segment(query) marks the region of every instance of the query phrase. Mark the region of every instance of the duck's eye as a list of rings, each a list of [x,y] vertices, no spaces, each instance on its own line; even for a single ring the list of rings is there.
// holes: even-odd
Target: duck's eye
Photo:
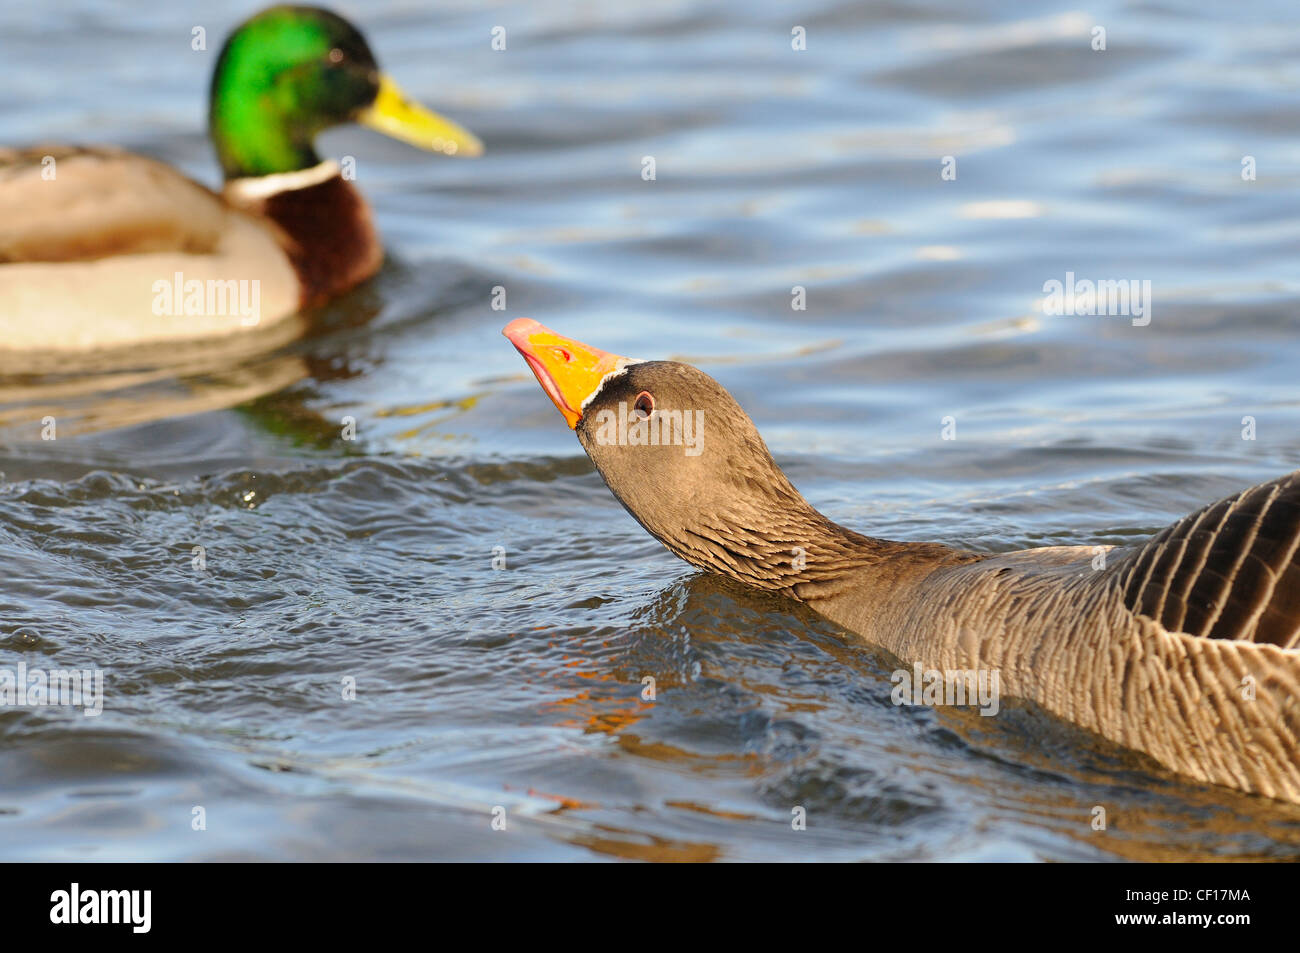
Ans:
[[[634,403],[634,409],[638,417],[642,419],[648,418],[653,414],[655,407],[655,402],[653,396],[648,392],[642,391],[637,397]]]
[[[344,59],[344,52],[339,48],[332,48],[328,54],[328,58],[331,63],[338,64]]]
[[[572,361],[572,354],[568,350],[561,347],[554,347],[553,350],[558,358],[563,362],[568,363]]]

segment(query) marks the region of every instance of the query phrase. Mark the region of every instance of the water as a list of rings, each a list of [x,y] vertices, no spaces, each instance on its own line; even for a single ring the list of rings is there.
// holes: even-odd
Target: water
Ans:
[[[1009,707],[998,717],[890,705],[890,660],[802,608],[696,573],[670,556],[619,508],[499,328],[521,315],[620,354],[689,359],[719,379],[746,406],[792,480],[832,518],[881,536],[943,540],[984,550],[1130,541],[1243,486],[1300,467],[1297,308],[1300,303],[1300,11],[1293,4],[1039,3],[825,3],[465,3],[344,5],[402,85],[479,133],[489,153],[473,163],[428,157],[354,128],[327,133],[323,153],[353,156],[391,254],[380,277],[325,312],[304,341],[252,340],[234,352],[208,348],[98,367],[8,365],[0,379],[0,658],[9,666],[102,667],[107,679],[101,717],[50,708],[0,712],[0,855],[6,859],[1287,859],[1300,855],[1300,809],[1187,783],[1032,711]],[[53,10],[10,4],[0,14],[10,94],[0,102],[0,142],[103,141],[155,154],[212,183],[217,174],[203,130],[206,84],[221,35],[252,8],[225,2],[143,9],[78,0]],[[1152,281],[1152,322],[1042,314],[1043,282],[1086,277]],[[194,25],[206,27],[209,51],[189,49]],[[57,440],[39,439],[44,415],[57,416]],[[1093,25],[1107,28],[1107,50],[1090,49]],[[506,26],[507,51],[490,49],[494,25]],[[807,50],[791,50],[792,26],[806,27]],[[656,678],[656,701],[641,701],[642,677]],[[806,288],[807,310],[791,310],[793,286]],[[943,417],[955,418],[957,440],[940,440]],[[495,286],[507,289],[506,311],[489,307]]]

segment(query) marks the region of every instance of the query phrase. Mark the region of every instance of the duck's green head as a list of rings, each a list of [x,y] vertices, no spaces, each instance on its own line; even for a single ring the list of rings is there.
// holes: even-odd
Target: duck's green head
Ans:
[[[276,6],[258,14],[239,26],[225,42],[213,75],[209,120],[211,133],[226,179],[294,171],[319,164],[313,145],[314,136],[328,126],[357,121],[419,147],[452,155],[471,156],[482,153],[482,143],[468,131],[407,99],[387,75],[382,74],[366,42],[358,30],[342,18],[324,9],[301,6]]]

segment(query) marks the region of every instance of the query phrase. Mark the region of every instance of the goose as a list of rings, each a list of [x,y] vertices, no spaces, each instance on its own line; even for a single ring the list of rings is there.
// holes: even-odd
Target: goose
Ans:
[[[797,600],[906,663],[929,670],[997,672],[1001,697],[1022,700],[1150,758],[1188,779],[1300,804],[1300,470],[1203,507],[1150,538],[1130,547],[1052,546],[993,555],[932,543],[876,539],[835,523],[810,505],[776,465],[750,418],[720,384],[692,365],[669,361],[639,361],[604,352],[521,317],[502,331],[519,351],[618,501],[648,532],[689,565]]]
[[[482,154],[483,146],[470,132],[410,100],[380,67],[356,27],[327,9],[278,5],[256,14],[232,31],[217,58],[210,89],[209,130],[225,180],[219,195],[158,160],[108,147],[52,145],[0,150],[0,356],[21,362],[27,354],[84,354],[225,338],[262,329],[329,301],[377,273],[384,253],[367,203],[338,162],[320,159],[312,143],[318,131],[354,121],[426,150],[464,157]]]

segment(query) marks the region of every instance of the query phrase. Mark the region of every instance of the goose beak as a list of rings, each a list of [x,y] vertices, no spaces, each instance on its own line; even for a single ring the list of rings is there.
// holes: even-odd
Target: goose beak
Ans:
[[[520,318],[507,325],[502,332],[523,356],[544,390],[564,417],[570,428],[575,430],[582,417],[583,404],[598,391],[607,377],[622,370],[632,360],[603,351],[557,333],[532,319]]]
[[[357,116],[358,122],[384,134],[423,149],[460,157],[475,157],[483,154],[484,148],[480,140],[470,132],[457,124],[429,110],[407,97],[388,74],[381,74],[379,91],[374,102]]]

